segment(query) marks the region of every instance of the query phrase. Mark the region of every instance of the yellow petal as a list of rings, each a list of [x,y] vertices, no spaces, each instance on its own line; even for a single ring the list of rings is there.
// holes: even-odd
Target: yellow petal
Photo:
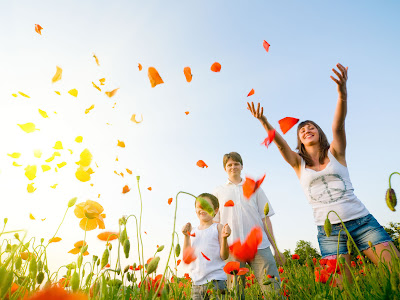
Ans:
[[[38,110],[40,114],[43,118],[48,118],[48,116],[46,112],[40,109],[38,109]]]
[[[55,146],[53,148],[57,150],[59,150],[63,149],[62,142],[61,141],[57,141],[55,144]]]
[[[59,169],[55,168],[55,172],[58,172],[58,170]]]
[[[62,76],[62,68],[61,68],[57,66],[56,67],[56,72],[52,79],[52,83],[54,83],[60,80],[61,80]]]
[[[51,157],[45,160],[47,162],[51,162],[53,159],[54,161],[54,157],[55,158],[54,153]]]
[[[27,95],[22,92],[19,91],[18,93],[22,96],[28,98],[29,98],[31,97]]]
[[[94,108],[94,105],[91,105],[90,107],[85,110],[85,114],[88,114],[90,111],[91,110]]]
[[[41,221],[45,221],[46,219],[47,218],[43,218],[42,220],[41,218]]]
[[[62,94],[58,91],[53,91],[57,94],[60,95]]]
[[[31,183],[27,185],[27,189],[28,193],[32,193],[37,189],[33,187],[34,183]]]
[[[13,92],[12,96],[17,97],[18,95],[14,93]]]
[[[28,165],[25,169],[26,173],[25,171],[25,175],[29,180],[33,180],[36,176],[36,173],[37,169],[36,165]]]
[[[17,152],[10,154],[6,154],[9,156],[13,158],[18,158],[22,155],[19,153],[15,153]]]
[[[92,83],[93,87],[94,87],[101,92],[101,90],[93,81]]]
[[[67,163],[66,162],[62,162],[62,163],[57,164],[58,168],[60,168],[64,167]]]
[[[58,242],[62,240],[60,237],[53,237],[55,238],[51,238],[49,241],[49,243],[51,243]]]
[[[61,154],[57,151],[56,150],[53,154],[54,158],[56,156],[61,156]]]
[[[99,79],[100,84],[103,85],[105,84],[106,79],[104,78],[100,78],[102,79]]]
[[[96,229],[98,227],[98,223],[97,223],[96,219],[91,219],[83,218],[80,222],[79,224],[80,228],[84,230],[89,231]]]
[[[13,166],[18,167],[23,165],[21,165],[17,164],[19,163],[13,162]]]
[[[35,220],[35,218],[30,212],[29,217],[31,220]]]
[[[51,167],[47,165],[42,165],[41,167],[43,172],[45,172],[51,169]]]
[[[80,160],[81,161],[77,162],[80,166],[84,167],[88,167],[90,164],[92,160],[92,155],[88,149],[84,149],[80,155]]]
[[[74,248],[69,251],[67,252],[73,254],[77,254],[81,251],[80,250],[79,248]]]
[[[69,94],[75,97],[77,97],[78,93],[79,92],[75,89],[70,89],[72,90],[68,91]]]
[[[67,150],[71,153],[69,154],[73,154],[73,151],[70,149]]]
[[[77,218],[84,218],[85,216],[84,210],[85,204],[85,202],[82,202],[80,203],[75,206],[74,213]]]
[[[77,143],[81,143],[83,141],[83,137],[81,136],[77,136],[75,139],[75,140]]]
[[[75,175],[77,179],[83,182],[86,182],[90,180],[90,174],[89,174],[81,167],[79,167],[76,172]]]
[[[140,124],[143,120],[143,117],[141,113],[141,120],[139,121],[136,120],[136,114],[133,114],[130,120],[138,124],[139,122]]]
[[[93,56],[95,59],[97,65],[100,66],[99,61],[96,55],[94,53]]]
[[[113,97],[116,93],[119,88],[118,88],[116,89],[115,89],[109,92],[105,92],[105,94],[109,97]]]
[[[85,171],[90,175],[94,173],[95,172],[91,169],[93,168],[89,168]]]
[[[83,256],[86,256],[90,254],[88,253],[90,252],[86,251],[83,253]]]
[[[38,130],[40,129],[36,129],[35,124],[33,123],[27,123],[23,124],[17,124],[21,129],[27,133],[30,133],[36,131],[34,130]]]
[[[56,188],[58,184],[54,184],[54,185],[49,186],[54,189]]]
[[[37,158],[41,158],[42,152],[41,150],[37,149],[35,150],[34,151],[34,156]]]

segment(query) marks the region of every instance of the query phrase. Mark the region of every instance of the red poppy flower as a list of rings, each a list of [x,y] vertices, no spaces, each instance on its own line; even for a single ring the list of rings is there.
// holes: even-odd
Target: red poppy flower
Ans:
[[[263,42],[263,46],[266,51],[269,52],[269,50],[270,44],[264,40]]]
[[[262,184],[264,179],[265,179],[265,173],[264,176],[258,180],[256,181],[248,177],[246,177],[246,179],[242,187],[244,196],[246,199],[250,199],[250,198]]]
[[[229,250],[233,256],[240,260],[244,262],[249,262],[253,260],[258,250],[258,246],[262,241],[262,229],[259,227],[253,227],[243,243],[241,243],[240,239],[236,240],[233,244],[229,246]]]
[[[268,274],[267,277],[271,279],[271,278],[275,278],[273,276]]]
[[[330,274],[324,269],[321,270],[315,269],[315,282],[317,282],[326,283],[328,280],[330,276]]]
[[[285,270],[281,267],[278,268],[279,273],[283,273],[284,271]]]
[[[286,117],[278,121],[280,128],[283,133],[284,134],[290,130],[293,126],[299,122],[299,119],[290,117]]]
[[[300,256],[297,254],[293,254],[292,257],[293,261],[295,258],[296,260],[300,259]]]
[[[209,259],[203,252],[201,252],[202,256],[208,261],[210,261],[210,257]]]
[[[195,256],[194,249],[193,247],[187,247],[183,252],[183,261],[185,264],[189,264],[193,262],[193,261],[197,259],[197,256]]]
[[[321,266],[326,265],[328,261],[328,259],[320,259],[319,262]]]
[[[227,201],[224,205],[224,207],[233,207],[234,206],[234,202],[231,200]]]
[[[41,30],[43,29],[39,24],[35,24],[35,31],[39,34],[41,35]]]
[[[184,276],[186,279],[190,279],[190,277],[188,273],[184,273]]]
[[[208,168],[208,166],[203,160],[199,160],[196,164],[198,166],[202,168]]]
[[[159,288],[158,296],[161,296],[161,293],[164,287],[165,282],[165,278],[162,283],[161,280],[163,276],[163,275],[159,274],[161,275],[158,275],[153,279],[149,277],[145,280],[144,284],[147,290],[152,290],[156,291],[159,287],[161,285],[160,290]],[[141,281],[138,286],[140,288],[142,283]]]
[[[316,258],[312,258],[312,260],[314,264],[315,266],[316,264],[317,259]]]
[[[255,92],[253,88],[248,94],[247,97],[248,97],[254,94]]]
[[[327,272],[332,274],[333,273],[341,274],[339,266],[339,264],[337,264],[337,260],[335,259],[331,259],[333,260],[328,260],[327,264],[328,268],[327,267]]]
[[[275,129],[273,129],[268,131],[268,137],[260,144],[262,145],[264,145],[268,148],[269,145],[271,144],[275,137],[276,132]]]
[[[356,263],[353,261],[351,261],[351,266],[355,268],[356,267]]]
[[[226,264],[223,269],[226,274],[233,275],[244,275],[250,270],[247,268],[240,268],[240,263],[235,261],[231,261]]]

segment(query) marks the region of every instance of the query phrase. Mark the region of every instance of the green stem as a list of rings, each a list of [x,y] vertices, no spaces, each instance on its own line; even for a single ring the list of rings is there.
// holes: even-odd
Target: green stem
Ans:
[[[277,251],[282,264],[283,264],[283,260],[282,259],[281,254],[277,246],[274,238],[270,231],[266,221],[266,218],[264,218],[264,220],[265,226],[267,230],[269,235],[272,239],[276,250]],[[265,217],[267,217],[266,215]]]
[[[400,173],[398,172],[394,172],[390,174],[389,179],[389,190],[391,187],[391,179],[392,175],[396,174],[400,175]]]
[[[142,257],[143,261],[143,268],[140,270],[141,274],[141,278],[143,278],[145,277],[144,270],[144,262],[143,245],[142,237],[141,233],[142,215],[142,198],[140,190],[139,179],[140,181],[140,176],[137,176],[137,182],[139,195],[140,201],[140,211],[139,226],[141,246]]]

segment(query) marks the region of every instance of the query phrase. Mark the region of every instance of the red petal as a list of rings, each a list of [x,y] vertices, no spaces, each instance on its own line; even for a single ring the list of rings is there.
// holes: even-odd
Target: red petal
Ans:
[[[41,30],[43,29],[39,24],[35,24],[35,31],[39,34],[41,35]]]
[[[264,173],[263,177],[256,181],[255,186],[255,190],[256,190],[260,187],[264,180],[266,175]]]
[[[174,200],[172,199],[174,198],[169,198],[168,201],[169,206],[172,202]]]
[[[194,248],[190,247],[187,247],[183,252],[183,257],[182,259],[185,264],[189,264],[195,260],[197,259],[197,258],[194,253]]]
[[[248,200],[255,191],[255,186],[256,184],[254,180],[248,177],[246,177],[243,186],[242,185],[244,197]]]
[[[240,267],[240,263],[236,261],[230,261],[225,265],[223,269],[226,274],[233,275],[237,273]]]
[[[247,268],[240,268],[238,271],[237,275],[239,276],[240,275],[245,275],[248,271],[249,273],[249,269]]]
[[[270,44],[264,40],[263,45],[263,46],[268,53],[269,51]]]
[[[278,121],[278,122],[280,126],[281,130],[283,133],[284,134],[290,130],[293,126],[299,122],[299,119],[290,117],[286,117],[282,119]]]
[[[231,200],[227,201],[224,205],[226,207],[233,207],[234,206],[234,202]]]
[[[211,67],[211,71],[216,72],[220,72],[221,68],[221,66],[218,62],[214,62],[216,63],[213,63]]]
[[[255,92],[253,88],[248,94],[247,97],[248,97],[254,94],[254,93]]]
[[[201,252],[202,256],[207,260],[210,261],[210,260],[205,254]]]
[[[185,67],[184,70],[184,74],[187,82],[191,82],[192,78],[192,76],[190,67]]]
[[[268,136],[261,144],[261,145],[265,145],[268,149],[268,145],[271,144],[275,137],[276,132],[275,129],[273,129],[268,131]]]
[[[196,164],[198,166],[202,168],[206,167],[207,169],[208,167],[208,166],[203,160],[199,160]]]

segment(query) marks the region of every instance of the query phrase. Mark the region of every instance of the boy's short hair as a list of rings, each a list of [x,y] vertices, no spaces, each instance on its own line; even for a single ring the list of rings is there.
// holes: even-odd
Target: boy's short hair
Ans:
[[[225,154],[223,158],[223,165],[224,169],[225,169],[227,161],[230,159],[234,160],[232,161],[239,162],[243,167],[243,162],[241,157],[239,153],[235,152],[232,152]]]
[[[212,204],[213,204],[214,208],[214,209],[219,208],[219,202],[217,197],[209,193],[203,193],[199,195],[196,199],[200,197],[201,198],[206,198],[210,199]],[[195,204],[196,206],[196,202],[195,200]]]

